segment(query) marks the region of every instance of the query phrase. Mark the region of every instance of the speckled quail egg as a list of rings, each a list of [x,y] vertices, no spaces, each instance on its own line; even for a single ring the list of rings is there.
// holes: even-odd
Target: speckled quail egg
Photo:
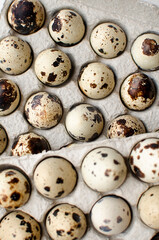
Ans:
[[[15,111],[19,104],[21,99],[21,96],[20,91],[18,87],[13,81],[6,79],[0,79],[0,116],[3,116],[11,114],[14,110]]]
[[[154,33],[144,33],[136,38],[132,45],[131,50],[131,54],[133,59],[136,64],[140,69],[148,71],[155,70],[159,69],[159,35]]]
[[[155,183],[159,182],[159,138],[148,138],[143,140],[142,140],[139,142],[133,147],[129,157],[129,163],[132,170],[135,176],[141,180],[148,183]]]
[[[67,203],[63,203],[55,206],[51,209],[47,215],[46,220],[46,227],[47,231],[51,238],[51,239],[66,240],[81,239],[85,233],[87,228],[87,223],[85,215],[82,211],[82,210],[73,205]]]
[[[113,90],[115,86],[115,79],[113,71],[106,65],[102,63],[98,62],[92,62],[94,63],[90,63],[81,69],[79,79],[78,77],[78,82],[80,90],[88,97],[94,99],[101,99],[107,97]]]
[[[34,173],[34,182],[37,189],[42,195],[46,197],[51,199],[60,198],[67,196],[68,194],[72,192],[76,185],[77,179],[77,173],[73,165],[67,160],[62,157],[54,156],[50,157],[48,157],[42,160],[36,167]]]
[[[129,137],[134,135],[146,133],[146,130],[144,124],[137,118],[133,116],[129,115],[122,115],[112,120],[108,126],[107,131],[107,137],[110,138],[120,138]]]
[[[102,23],[96,26],[93,30],[90,37],[90,43],[92,47],[96,54],[97,54],[101,57],[106,58],[113,58],[119,56],[125,49],[127,41],[125,32],[116,24],[109,22],[105,22],[107,23]]]
[[[41,52],[37,57],[35,63],[35,71],[36,75],[38,78],[42,83],[52,87],[55,86],[59,85],[65,82],[69,77],[71,70],[71,62],[68,56],[62,51],[51,48],[52,49],[47,49]]]
[[[8,209],[14,209],[19,207],[25,204],[28,200],[30,196],[31,188],[31,186],[28,177],[19,169],[15,169],[14,166],[8,166],[7,168],[1,169],[0,174],[0,206],[5,208]]]
[[[51,149],[49,144],[47,140],[42,136],[39,135],[32,132],[28,133],[25,133],[20,135],[16,138],[14,139],[14,143],[13,143],[11,152],[13,156],[23,156],[29,154],[36,154],[40,153],[44,151],[48,151]]]
[[[8,21],[10,25],[14,30],[20,34],[29,34],[33,33],[37,31],[43,26],[45,19],[45,11],[43,5],[37,0],[14,0],[11,4],[8,9]]]
[[[7,74],[14,75],[22,74],[23,73],[31,66],[33,58],[33,53],[31,48],[29,44],[21,39],[15,36],[9,36],[1,40],[0,45],[0,69]]]
[[[155,229],[159,229],[159,203],[158,205],[159,199],[159,186],[157,185],[151,187],[142,194],[138,202],[138,209],[139,215],[141,219],[145,224],[151,228]]]
[[[49,32],[52,38],[57,44],[67,47],[74,45],[78,43],[83,39],[85,32],[85,25],[83,20],[81,16],[75,11],[71,9],[62,9],[58,12],[57,12],[50,22],[49,27]]]
[[[79,103],[81,104],[76,104],[72,106],[67,114],[65,124],[68,133],[73,139],[81,141],[92,141],[99,137],[103,129],[104,125],[104,119],[102,113],[94,106],[89,104],[83,103]]]
[[[157,233],[150,239],[153,240],[159,240],[159,233]]]
[[[0,124],[0,154],[2,154],[5,150],[7,148],[8,142],[8,138],[7,133],[3,126]]]
[[[97,201],[93,206],[91,210],[91,220],[93,225],[96,230],[104,235],[110,236],[115,235],[121,233],[127,229],[130,224],[132,216],[130,207],[128,203],[122,198],[118,196],[114,195],[106,195]]]
[[[115,189],[119,187],[124,181],[126,177],[127,171],[127,167],[126,167],[124,159],[120,153],[113,149],[108,147],[100,147],[90,151],[84,158],[81,168],[82,176],[85,182],[88,186],[94,190],[101,192],[107,192]]]
[[[41,238],[41,227],[40,225],[33,217],[26,213],[25,212],[16,210],[17,211],[14,211],[10,212],[1,219],[0,226],[0,239],[3,240],[16,240],[33,239],[40,240]]]
[[[145,74],[141,73],[133,73],[126,78],[121,85],[120,92],[120,96],[123,103],[126,107],[132,110],[139,111],[145,110],[146,109],[152,105],[156,97],[156,89],[153,81],[150,77]]]
[[[62,117],[63,111],[62,104],[60,100],[57,96],[50,94],[46,92],[39,92],[30,96],[25,105],[25,114],[26,118],[31,125],[36,128],[44,129],[48,129],[53,127],[57,125],[60,121]]]

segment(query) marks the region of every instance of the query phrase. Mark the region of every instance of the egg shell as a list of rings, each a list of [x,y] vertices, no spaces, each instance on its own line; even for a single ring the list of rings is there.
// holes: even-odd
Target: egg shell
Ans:
[[[138,212],[141,219],[148,227],[155,229],[159,229],[159,203],[158,205],[159,199],[159,186],[157,185],[155,186],[153,186],[146,190],[141,196],[138,202]]]
[[[122,28],[117,25],[117,24],[109,22],[105,22],[98,25],[92,30],[90,38],[90,42],[91,46],[95,52],[97,54],[101,57],[109,59],[112,58],[114,58],[122,54],[126,47],[127,42],[126,35]]]
[[[60,100],[57,96],[50,94],[46,92],[38,92],[30,96],[25,105],[25,116],[28,121],[33,127],[43,129],[48,129],[56,126],[60,121],[62,117],[63,111],[62,104]]]
[[[149,183],[155,183],[159,182],[159,139],[157,138],[146,138],[148,139],[144,139],[139,142],[133,147],[129,157],[129,163],[132,171],[136,177],[142,181]]]
[[[159,233],[157,233],[150,239],[153,240],[159,240]]]
[[[21,39],[15,36],[8,36],[0,41],[0,69],[7,74],[12,75],[18,75],[23,73],[31,66],[33,58],[33,53],[31,48],[29,44]]]
[[[112,120],[108,126],[107,131],[107,137],[110,138],[121,138],[128,137],[140,134],[146,133],[146,130],[144,124],[137,118],[133,116],[129,115],[122,115]]]
[[[42,136],[39,135],[32,132],[28,133],[25,133],[20,135],[16,138],[14,139],[14,143],[13,143],[11,152],[13,156],[23,156],[29,154],[36,154],[40,153],[44,151],[48,151],[51,149],[49,144],[47,140]]]
[[[71,107],[66,116],[65,125],[69,135],[74,139],[80,141],[92,141],[99,137],[103,129],[104,125],[104,119],[102,113],[94,106],[89,104],[83,103],[79,103],[81,104],[76,104]]]
[[[6,131],[2,125],[0,123],[0,154],[2,154],[5,150],[7,148],[8,142],[8,136]]]
[[[85,33],[86,27],[85,29],[85,24],[81,16],[75,11],[71,9],[62,9],[58,12],[57,12],[50,22],[49,25],[49,32],[52,38],[57,44],[67,47],[72,46],[78,43],[83,39]]]
[[[77,173],[73,165],[67,160],[61,157],[54,156],[43,159],[36,167],[34,173],[34,182],[37,190],[44,196],[51,199],[63,198],[64,197],[71,193],[75,187],[77,182]]]
[[[8,166],[5,168],[0,170],[0,206],[7,209],[15,209],[20,207],[24,205],[29,199],[31,191],[31,186],[28,177],[20,170],[22,169],[15,169],[14,166]]]
[[[84,158],[83,162],[82,163],[81,170],[82,176],[86,184],[92,189],[96,191],[103,192],[107,192],[115,189],[119,187],[124,181],[126,177],[127,171],[127,167],[126,167],[124,159],[120,153],[119,153],[114,149],[107,147],[100,147],[90,151]]]
[[[132,45],[131,50],[131,56],[135,63],[140,69],[148,71],[157,70],[159,69],[159,52],[158,48],[159,42],[159,35],[154,33],[144,33],[136,38]]]
[[[16,110],[20,103],[21,97],[20,91],[18,86],[12,81],[7,79],[0,79],[0,116],[5,116],[11,114],[12,112]]]
[[[126,230],[129,226],[131,221],[132,216],[130,207],[126,200],[118,196],[114,195],[106,195],[97,201],[93,206],[91,210],[91,220],[93,225],[96,230],[104,235],[109,236],[119,234]]]
[[[47,215],[46,220],[46,227],[47,231],[51,238],[52,239],[64,240],[81,239],[85,233],[87,229],[87,223],[86,218],[82,210],[73,205],[66,203],[65,203],[54,206]]]
[[[63,83],[69,78],[71,70],[71,62],[69,58],[63,51],[51,48],[43,51],[38,55],[35,62],[35,67],[34,65],[36,75],[41,82],[49,86],[54,87],[52,86],[57,86]]]
[[[1,219],[0,226],[0,239],[3,240],[13,240],[13,238],[16,240],[29,239],[33,239],[40,240],[41,238],[41,227],[40,225],[33,217],[26,213],[21,211],[15,210],[17,211],[14,211],[10,212]]]
[[[102,63],[98,62],[94,62],[88,64],[84,67],[81,69],[79,78],[78,79],[78,84],[81,91],[88,97],[94,99],[101,99],[107,97],[113,90],[115,86],[115,77],[113,71],[106,65]]]
[[[11,4],[8,9],[8,13],[7,18],[8,16],[8,21],[10,25],[13,29],[14,30],[20,34],[27,35],[27,34],[31,34],[36,32],[43,26],[45,19],[45,11],[43,5],[37,0],[22,0],[24,1],[18,0],[14,0]]]
[[[141,73],[134,73],[130,75],[122,82],[120,90],[120,95],[122,102],[125,106],[131,110],[140,111],[144,110],[148,108],[152,105],[155,100],[156,96],[156,89],[155,85],[153,81],[150,77],[145,74]]]

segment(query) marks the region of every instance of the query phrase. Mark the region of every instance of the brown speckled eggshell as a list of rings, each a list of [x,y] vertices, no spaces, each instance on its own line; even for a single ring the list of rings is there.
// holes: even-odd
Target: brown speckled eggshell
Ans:
[[[43,26],[45,19],[45,11],[43,5],[37,0],[14,0],[11,4],[8,9],[8,21],[10,25],[13,29],[14,30],[20,34],[27,35],[27,34],[31,34],[36,32]]]

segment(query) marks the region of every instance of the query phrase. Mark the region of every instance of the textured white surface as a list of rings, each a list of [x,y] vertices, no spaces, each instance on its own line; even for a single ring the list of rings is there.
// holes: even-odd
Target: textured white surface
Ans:
[[[75,144],[59,150],[62,147],[72,142],[65,129],[64,123],[66,114],[69,108],[73,103],[84,102],[90,103],[98,106],[103,113],[106,121],[106,124],[119,114],[128,113],[136,116],[144,122],[149,132],[153,131],[159,127],[158,119],[159,115],[159,97],[157,96],[156,100],[152,107],[142,112],[138,112],[128,111],[122,104],[119,97],[119,91],[120,85],[124,78],[131,73],[138,69],[132,60],[130,54],[130,47],[134,39],[140,34],[147,31],[151,31],[158,32],[159,12],[158,8],[148,3],[144,3],[136,0],[114,0],[110,1],[100,0],[87,0],[89,1],[79,0],[75,1],[71,0],[41,0],[45,7],[47,12],[47,19],[45,25],[41,30],[34,34],[26,36],[21,36],[14,32],[9,26],[6,20],[6,12],[11,0],[6,0],[3,10],[0,16],[0,39],[9,35],[13,35],[18,36],[30,43],[33,49],[35,59],[39,52],[50,47],[55,47],[62,50],[70,56],[74,66],[74,71],[69,81],[65,84],[58,88],[52,88],[44,86],[37,80],[34,70],[34,61],[31,68],[22,75],[16,76],[9,76],[0,71],[0,77],[7,77],[17,83],[22,93],[22,100],[18,109],[12,114],[6,117],[0,118],[0,122],[6,129],[10,139],[8,148],[1,157],[1,164],[8,163],[16,165],[22,168],[29,176],[33,185],[33,171],[37,163],[43,158],[54,154],[62,156],[71,161],[77,169],[79,176],[78,183],[75,189],[70,195],[63,199],[55,201],[46,199],[39,195],[33,186],[31,197],[26,205],[22,209],[32,215],[42,223],[44,230],[42,240],[48,240],[48,235],[46,234],[43,222],[47,211],[56,203],[67,202],[78,205],[87,215],[96,200],[104,194],[97,193],[87,187],[82,179],[80,169],[81,162],[86,153],[97,146],[109,146],[115,148],[127,159],[131,149],[136,142],[148,136],[159,137],[159,133],[150,133],[119,140],[110,140],[106,139],[106,128],[98,140],[92,143],[87,143]],[[62,101],[64,108],[64,116],[60,124],[48,131],[34,129],[26,122],[23,116],[24,105],[28,97],[34,92],[43,90],[56,94]],[[107,64],[112,67],[116,75],[116,86],[112,94],[106,98],[100,101],[88,99],[82,95],[77,84],[77,79],[81,65],[91,61],[99,61]],[[60,47],[55,44],[49,35],[47,27],[52,15],[58,8],[69,7],[79,12],[84,18],[87,24],[87,32],[85,38],[76,46],[69,48]],[[106,60],[99,57],[92,50],[89,43],[89,38],[92,28],[99,23],[99,22],[110,20],[117,23],[126,31],[128,38],[128,42],[126,50],[122,55],[114,59]],[[133,220],[131,226],[125,233],[112,237],[111,240],[130,240],[134,239],[141,240],[150,240],[155,231],[147,227],[139,220],[136,206],[138,199],[143,191],[149,186],[136,179],[129,173],[126,180],[122,186],[113,192],[127,199],[131,205],[133,210]],[[48,139],[53,150],[58,150],[31,156],[26,156],[21,158],[9,157],[11,147],[14,138],[19,134],[31,130],[42,135]],[[99,234],[91,227],[89,221],[89,228],[83,240],[106,240],[106,238]],[[155,71],[146,73],[153,78],[158,89],[159,85],[159,72]],[[0,208],[0,216],[3,216],[6,211]]]

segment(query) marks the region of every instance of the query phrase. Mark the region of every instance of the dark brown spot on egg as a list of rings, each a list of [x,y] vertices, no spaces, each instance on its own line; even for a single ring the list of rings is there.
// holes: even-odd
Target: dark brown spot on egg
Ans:
[[[95,108],[90,106],[91,107],[87,107],[88,111],[93,112],[95,112]]]
[[[117,124],[120,125],[120,131],[118,131],[118,136],[122,134],[126,137],[132,136],[135,132],[135,130],[133,128],[129,127],[126,126],[126,120],[124,119],[119,119],[121,120],[117,120]]]
[[[50,73],[47,80],[49,81],[47,82],[54,82],[56,80],[57,74],[51,73]]]
[[[56,230],[56,232],[58,236],[62,236],[62,234],[66,231],[62,230]]]
[[[16,4],[13,4],[11,8],[12,16],[13,25],[16,31],[20,33],[21,34],[28,34],[37,30],[38,30],[38,27],[36,21],[36,12],[34,12],[34,7],[35,7],[33,3],[29,1],[25,0],[22,1],[19,1],[16,7]]]
[[[58,193],[55,197],[56,198],[60,197],[64,194],[64,190],[63,190],[59,192]]]
[[[47,74],[45,72],[41,72],[41,75],[44,76]]]
[[[98,228],[104,232],[109,232],[113,230],[108,226],[101,226]]]
[[[16,217],[17,218],[23,220],[24,218],[21,214],[17,214]]]
[[[67,76],[67,71],[63,71],[63,73],[62,71],[63,77]]]
[[[96,88],[97,86],[98,85],[94,83],[90,83],[90,87],[92,88]]]
[[[119,176],[115,176],[114,181],[117,181],[119,178]]]
[[[8,170],[5,174],[5,178],[6,177],[12,176],[16,174],[14,171],[10,170],[9,172]]]
[[[117,119],[117,124],[120,125],[125,125],[126,124],[126,120],[124,119],[119,119],[118,121]]]
[[[43,188],[45,189],[44,190],[48,192],[50,192],[50,188],[51,187],[47,186]]]
[[[113,161],[115,165],[119,165],[120,163],[116,160],[114,159]]]
[[[144,146],[145,149],[149,149],[149,148],[154,150],[159,148],[159,141],[156,143],[154,143]]]
[[[147,99],[153,99],[155,96],[155,87],[152,81],[147,75],[143,74],[139,73],[141,74],[133,74],[129,82],[129,86],[128,93],[132,99],[133,100],[135,100],[139,98],[140,97],[144,98],[144,102],[146,103]]]
[[[19,182],[19,179],[18,178],[14,178],[12,179],[7,183],[10,184],[14,184]]]
[[[41,138],[31,137],[28,141],[28,149],[30,150],[31,154],[36,154],[40,153],[45,150],[48,151],[50,150],[50,147],[47,141],[43,138]]]
[[[52,26],[52,30],[58,32],[60,32],[62,28],[62,21],[61,20],[57,15],[54,19]]]
[[[15,191],[15,192],[12,193],[10,197],[13,201],[18,201],[19,200],[21,195],[20,194],[20,193]]]
[[[108,83],[107,85],[106,83],[102,85],[100,89],[107,89],[108,85]]]
[[[63,61],[62,56],[59,55],[56,59],[55,63],[54,61],[52,65],[55,67],[57,67],[61,64],[59,63],[64,63],[64,59]]]
[[[104,157],[104,158],[108,156],[108,154],[106,153],[101,153],[101,156]]]
[[[73,220],[78,223],[80,222],[81,218],[77,213],[73,213],[72,216]]]
[[[102,118],[101,118],[100,114],[94,114],[94,118],[92,120],[96,123],[97,122],[98,123],[102,122]]]
[[[75,12],[70,11],[70,14],[74,16],[77,16]]]
[[[140,143],[138,143],[138,145],[137,143],[133,149],[135,152],[139,147],[140,149]]]
[[[145,178],[145,174],[136,166],[134,166],[134,172],[137,177],[141,178]]]
[[[117,223],[119,223],[123,221],[122,217],[118,216],[117,219]]]
[[[149,56],[153,56],[159,52],[159,46],[155,40],[153,39],[149,39],[147,38],[143,41],[142,46],[143,54]]]
[[[38,95],[34,96],[34,97],[31,103],[31,108],[34,110],[37,106],[41,105],[41,100],[43,97],[42,93],[41,95]]]
[[[97,137],[98,139],[99,134],[98,133],[94,133],[88,140],[88,141],[92,141],[96,139]],[[85,138],[84,139],[85,141]]]
[[[64,180],[61,178],[57,178],[56,183],[59,184],[63,184]]]
[[[61,210],[57,209],[53,212],[53,215],[56,217],[57,216],[59,211]]]

